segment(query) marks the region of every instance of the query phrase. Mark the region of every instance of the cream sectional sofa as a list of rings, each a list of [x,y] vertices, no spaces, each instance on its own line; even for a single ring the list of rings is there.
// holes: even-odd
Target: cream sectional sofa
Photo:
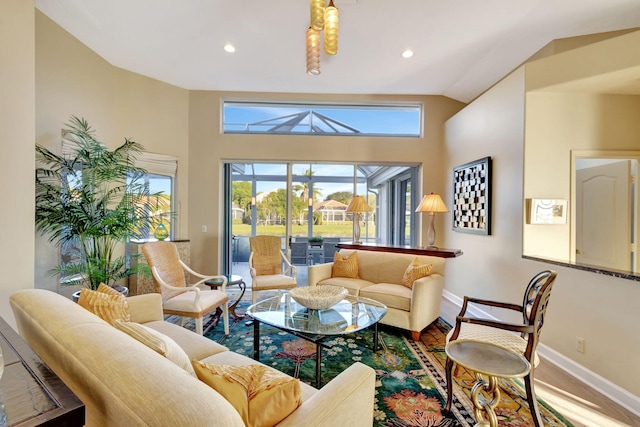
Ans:
[[[15,292],[10,299],[19,333],[38,355],[86,405],[86,426],[244,426],[243,420],[230,403],[214,390],[167,359],[66,298],[50,291],[33,289]],[[355,363],[319,390],[302,383],[302,405],[281,422],[280,426],[332,426],[339,425],[368,426],[372,425],[375,387],[375,374],[373,369],[360,363]],[[164,320],[160,294],[148,294],[128,298],[132,321],[143,324],[170,337],[182,347],[190,358],[212,363],[232,365],[244,365],[258,363],[248,357],[229,351],[226,347]]]
[[[413,340],[418,340],[422,330],[440,316],[440,307],[442,295],[444,275],[444,258],[397,253],[362,250],[356,250],[358,259],[358,267],[359,279],[339,277],[331,277],[333,263],[327,263],[310,266],[308,271],[310,287],[319,284],[345,287],[351,294],[373,299],[383,303],[388,307],[388,312],[380,323],[397,327],[411,331]],[[400,284],[407,268],[416,257],[423,263],[432,264],[431,274],[415,281],[412,289]],[[353,250],[342,249],[338,252],[345,257],[353,253]]]

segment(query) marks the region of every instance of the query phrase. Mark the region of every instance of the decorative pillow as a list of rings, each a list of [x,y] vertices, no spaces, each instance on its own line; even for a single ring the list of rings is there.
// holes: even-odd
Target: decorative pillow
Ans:
[[[335,252],[334,257],[334,262],[332,268],[332,277],[359,278],[358,271],[358,263],[357,252],[354,252],[345,259],[339,252]]]
[[[86,288],[81,289],[80,296],[78,300],[78,304],[96,315],[112,325],[114,325],[116,320],[129,321],[130,317],[128,302],[123,294],[115,290],[104,284],[100,284],[96,292]]]
[[[288,376],[270,367],[255,364],[242,366],[220,365],[205,363],[194,360],[192,362],[198,378],[214,389],[233,405],[240,414],[246,426],[251,427],[273,426],[281,421],[298,408],[301,403],[301,389],[299,380]]]
[[[131,322],[115,321],[115,327],[160,354],[174,363],[194,377],[197,377],[189,358],[182,348],[171,338],[163,334],[143,325],[137,323]]]
[[[401,283],[402,285],[412,289],[414,281],[427,276],[431,274],[432,264],[422,264],[420,260],[416,257],[409,265],[406,270],[403,276]]]

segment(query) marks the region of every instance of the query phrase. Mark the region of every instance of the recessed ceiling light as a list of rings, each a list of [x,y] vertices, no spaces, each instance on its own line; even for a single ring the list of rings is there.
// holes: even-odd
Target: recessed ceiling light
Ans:
[[[231,53],[235,52],[235,48],[232,44],[228,43],[229,44],[225,44],[224,49],[226,52]]]
[[[413,51],[409,49],[406,50],[402,52],[402,57],[405,58],[409,58],[413,56]]]

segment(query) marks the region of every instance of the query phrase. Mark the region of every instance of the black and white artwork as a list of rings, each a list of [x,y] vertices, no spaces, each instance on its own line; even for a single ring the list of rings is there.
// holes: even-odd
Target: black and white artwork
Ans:
[[[453,231],[489,235],[491,226],[491,158],[487,157],[453,168]]]

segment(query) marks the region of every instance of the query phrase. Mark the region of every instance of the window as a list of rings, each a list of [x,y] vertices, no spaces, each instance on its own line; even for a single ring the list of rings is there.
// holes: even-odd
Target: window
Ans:
[[[142,233],[144,239],[152,238],[156,227],[161,223],[168,229],[170,238],[175,237],[176,233],[175,221],[174,184],[177,168],[177,159],[172,156],[143,152],[138,155],[135,165],[144,169],[149,172],[142,178],[150,193],[163,192],[161,199],[156,201],[158,206],[158,212],[151,212],[154,219]]]
[[[223,134],[278,134],[342,136],[413,137],[422,137],[422,104],[417,103],[395,104],[390,103],[354,104],[291,103],[261,102],[249,102],[226,100],[223,106]]]

